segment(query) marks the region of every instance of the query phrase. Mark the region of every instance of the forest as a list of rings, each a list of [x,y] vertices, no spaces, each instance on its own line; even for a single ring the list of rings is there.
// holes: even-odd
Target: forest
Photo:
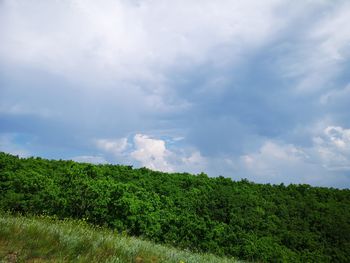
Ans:
[[[131,166],[104,164],[99,165],[63,160],[48,160],[36,157],[22,158],[5,153],[0,153],[0,210],[14,214],[55,216],[59,219],[81,219],[91,224],[110,228],[124,235],[136,236],[148,240],[196,252],[207,252],[222,256],[231,256],[251,262],[350,262],[350,190],[320,187],[313,187],[309,185],[283,185],[258,184],[244,180],[236,181],[221,176],[212,178],[203,173],[193,175],[186,173],[163,173],[144,168],[135,169]]]

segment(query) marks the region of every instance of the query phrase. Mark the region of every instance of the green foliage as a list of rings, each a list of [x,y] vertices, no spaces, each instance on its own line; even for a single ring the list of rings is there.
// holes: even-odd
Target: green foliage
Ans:
[[[22,159],[5,153],[0,153],[0,209],[17,213],[57,216],[59,218],[83,219],[90,223],[111,228],[119,232],[142,237],[161,243],[174,245],[180,248],[195,251],[204,251],[221,255],[233,256],[251,261],[274,262],[350,262],[350,189],[342,190],[330,188],[312,187],[308,185],[262,185],[243,180],[236,182],[223,177],[211,178],[202,173],[196,176],[185,173],[175,173],[171,174],[152,171],[146,168],[134,169],[130,166],[110,165],[94,165],[69,161],[46,160],[39,158]]]

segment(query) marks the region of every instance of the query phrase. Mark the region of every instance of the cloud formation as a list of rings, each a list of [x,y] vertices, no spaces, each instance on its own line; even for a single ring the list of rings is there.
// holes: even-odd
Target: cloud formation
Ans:
[[[116,139],[100,139],[96,141],[97,147],[106,153],[112,155],[110,160],[113,161],[117,160],[126,163],[136,163],[140,166],[159,171],[170,172],[191,172],[198,173],[204,171],[206,167],[206,161],[199,152],[192,149],[174,148],[169,147],[169,144],[176,143],[177,138],[168,140],[168,143],[165,140],[153,138],[143,134],[135,134],[131,139],[125,138],[127,137]]]
[[[280,183],[284,182],[291,183],[309,183],[321,185],[334,184],[340,185],[347,182],[347,176],[350,171],[350,129],[343,129],[342,127],[328,126],[321,131],[317,136],[313,137],[313,144],[308,147],[299,147],[292,144],[286,144],[276,141],[266,141],[257,152],[250,153],[240,157],[239,164],[242,170],[246,170],[250,178],[255,181]]]
[[[276,29],[273,11],[280,5],[279,1],[270,1],[264,4],[254,1],[239,2],[221,1],[220,6],[209,1],[203,1],[200,6],[194,1],[178,1],[170,6],[161,1],[121,1],[103,0],[98,3],[94,1],[64,1],[44,2],[35,0],[27,1],[15,0],[13,1],[2,1],[2,24],[6,23],[7,27],[1,27],[2,37],[6,40],[1,49],[1,56],[12,61],[38,67],[75,78],[82,78],[81,73],[93,71],[94,75],[113,74],[113,78],[127,79],[144,78],[154,78],[158,76],[154,73],[160,69],[178,64],[187,64],[200,63],[207,59],[214,47],[235,42],[241,45],[258,46]],[[186,60],[181,63],[180,58]]]
[[[136,134],[134,137],[134,142],[135,150],[131,152],[130,156],[141,163],[142,165],[147,167],[151,169],[167,171],[173,171],[166,160],[169,156],[171,152],[166,149],[164,140],[152,139],[147,136],[140,134]]]
[[[74,160],[73,161],[85,163],[102,164],[107,164],[108,162],[103,158],[105,157],[99,156],[76,156],[70,159]]]
[[[350,171],[350,129],[344,129],[341,127],[330,126],[325,129],[323,134],[321,136],[314,138],[314,141],[317,153],[318,153],[322,161],[324,167],[330,170]]]
[[[127,138],[122,138],[113,140],[102,139],[98,139],[96,142],[97,147],[104,151],[111,153],[117,156],[121,154],[122,154],[123,151],[127,149],[128,145],[127,140]]]
[[[74,158],[80,161],[124,163],[166,171],[206,172],[213,176],[222,175],[237,179],[246,177],[259,182],[299,182],[341,187],[350,187],[348,132],[350,128],[349,102],[350,38],[349,20],[350,4],[346,1],[311,1],[303,2],[272,0],[262,2],[257,0],[239,1],[224,0],[219,2],[183,0],[170,3],[158,0],[123,1],[107,0],[42,1],[38,0],[2,0],[0,7],[0,150],[54,158]]]

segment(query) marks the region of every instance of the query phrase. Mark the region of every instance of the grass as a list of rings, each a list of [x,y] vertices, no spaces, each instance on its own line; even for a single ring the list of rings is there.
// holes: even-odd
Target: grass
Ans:
[[[47,217],[35,217],[13,216],[8,214],[0,213],[0,262],[38,262],[105,262],[124,263],[128,262],[141,263],[161,263],[165,262],[182,263],[216,263],[239,262],[231,258],[222,258],[209,254],[193,253],[157,244],[136,238],[120,235],[111,230],[92,226],[82,221],[68,220],[59,220]]]

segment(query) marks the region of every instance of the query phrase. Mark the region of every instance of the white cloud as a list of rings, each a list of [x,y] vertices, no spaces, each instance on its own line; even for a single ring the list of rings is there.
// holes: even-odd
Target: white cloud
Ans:
[[[330,170],[341,170],[350,171],[350,129],[345,129],[341,127],[337,126],[329,126],[324,129],[323,134],[314,138],[315,150],[318,154],[321,161],[324,167]]]
[[[240,176],[248,178],[258,182],[289,183],[306,183],[314,185],[324,185],[342,187],[342,183],[347,185],[350,179],[345,174],[350,171],[350,129],[346,129],[338,126],[327,126],[320,130],[316,125],[317,130],[313,138],[313,145],[306,147],[299,147],[295,145],[274,141],[266,141],[257,151],[241,156],[238,161],[237,172]]]
[[[290,180],[294,181],[295,179],[289,177],[291,171],[295,172],[296,169],[302,165],[309,157],[306,152],[302,149],[290,144],[286,145],[271,141],[266,141],[261,147],[258,152],[253,153],[241,156],[240,159],[241,164],[243,164],[243,169],[247,171],[248,175],[252,174],[263,177],[260,179],[266,180],[268,179],[280,181]]]
[[[139,134],[134,135],[134,144],[135,150],[129,154],[134,159],[140,162],[142,165],[151,169],[165,171],[173,171],[173,167],[168,161],[169,156],[172,155],[170,151],[166,149],[165,145],[165,141],[157,139],[153,139],[145,135]]]
[[[105,157],[99,156],[88,156],[85,155],[81,156],[76,156],[72,158],[73,161],[85,163],[102,164],[107,164],[108,162],[103,158]]]
[[[199,166],[203,169],[204,168],[203,166],[206,162],[206,160],[201,154],[199,151],[194,151],[188,156],[182,157],[181,160],[184,166],[187,167]]]
[[[155,170],[169,172],[190,172],[197,173],[205,170],[206,160],[197,149],[181,149],[175,148],[169,149],[167,143],[179,140],[179,138],[171,139],[167,141],[142,134],[135,134],[130,142],[126,138],[116,139],[102,139],[96,140],[96,147],[108,154],[112,154],[114,160],[124,163],[137,163],[142,166]]]
[[[111,153],[117,156],[122,154],[128,147],[128,143],[127,138],[121,138],[117,139],[100,139],[96,140],[96,147],[106,152]]]
[[[139,1],[141,2],[103,0],[98,2],[90,0],[60,1],[38,1],[8,0],[1,3],[0,34],[3,42],[0,48],[0,57],[11,62],[33,66],[60,74],[66,77],[92,80],[101,76],[122,80],[138,79],[158,82],[164,79],[165,70],[169,67],[177,66],[181,67],[201,63],[206,60],[215,59],[223,49],[212,52],[214,48],[230,45],[229,53],[236,53],[237,60],[242,54],[241,50],[261,45],[279,29],[281,24],[275,10],[282,2],[273,0],[262,3],[258,1],[234,1],[224,0],[219,4],[205,0],[199,4],[195,1],[179,1],[168,3],[161,1]],[[227,54],[223,54],[216,62],[221,63],[227,58]]]
[[[348,26],[350,14],[350,4],[346,1],[339,1],[337,4],[329,2],[311,1],[305,4],[305,11],[300,13],[312,17],[314,10],[319,10],[317,16],[300,30],[300,36],[296,38],[293,42],[286,44],[289,48],[284,53],[280,65],[285,76],[293,78],[297,80],[295,87],[296,92],[301,94],[317,92],[321,90],[326,90],[332,88],[332,82],[344,68],[344,62],[348,60],[350,56],[349,48],[350,38],[350,29]]]
[[[160,0],[152,1],[94,0],[64,0],[60,1],[20,0],[3,0],[0,5],[0,62],[7,68],[30,69],[45,75],[55,76],[74,85],[67,87],[65,93],[77,90],[83,93],[81,100],[87,97],[106,98],[115,98],[114,104],[129,115],[140,113],[163,114],[175,112],[180,113],[189,109],[192,104],[176,92],[176,87],[172,87],[173,72],[188,70],[207,63],[219,67],[244,61],[245,54],[269,41],[284,24],[275,9],[284,4],[280,0],[256,1],[236,1],[224,0],[219,3],[207,0],[201,2],[184,0],[168,2]],[[54,85],[46,85],[45,90],[58,88]],[[26,93],[35,88],[28,86]],[[211,89],[216,90],[218,85],[214,85]],[[131,109],[126,105],[136,105]]]
[[[326,59],[339,61],[343,61],[350,55],[349,50],[350,34],[350,30],[348,26],[350,13],[350,3],[344,0],[344,4],[338,6],[335,12],[330,14],[320,23],[312,34],[312,37],[321,41],[321,45],[318,47],[324,56],[324,57],[318,59]]]

